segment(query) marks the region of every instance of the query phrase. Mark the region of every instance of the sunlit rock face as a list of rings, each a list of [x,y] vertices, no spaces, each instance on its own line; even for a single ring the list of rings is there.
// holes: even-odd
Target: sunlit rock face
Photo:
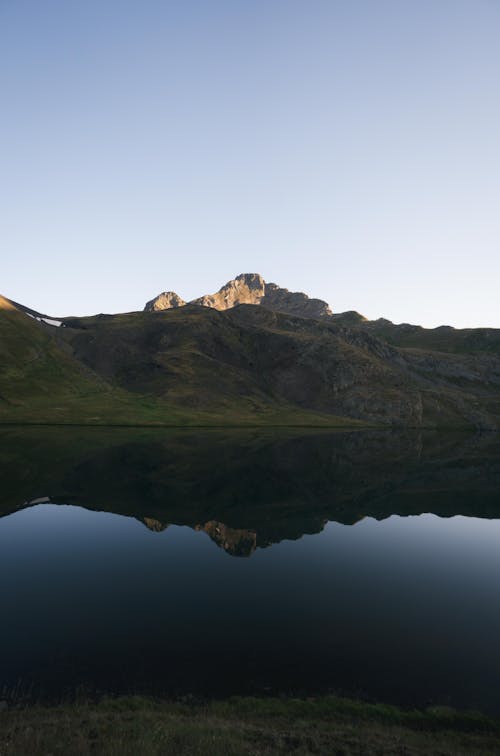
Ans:
[[[329,317],[332,313],[328,304],[322,300],[310,298],[305,294],[300,292],[291,292],[273,283],[267,283],[260,274],[252,273],[240,275],[227,283],[215,294],[205,295],[194,300],[189,304],[195,304],[220,310],[226,310],[241,304],[261,305],[271,310],[282,312],[303,317],[318,318]],[[181,306],[186,303],[174,292],[165,292],[146,304],[145,311],[158,311]]]
[[[211,295],[206,295],[194,300],[192,303],[220,310],[224,310],[242,304],[261,304],[265,294],[266,284],[263,278],[258,274],[241,274],[235,279],[228,282],[216,293]]]
[[[15,308],[11,302],[11,301],[7,299],[0,295],[0,309],[7,310],[15,310]]]
[[[145,304],[145,311],[158,311],[180,307],[185,305],[187,303],[174,292],[168,291],[162,293],[150,301]]]

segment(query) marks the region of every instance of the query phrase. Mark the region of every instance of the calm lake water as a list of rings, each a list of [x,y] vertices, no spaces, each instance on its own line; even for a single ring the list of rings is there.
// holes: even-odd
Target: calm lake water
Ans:
[[[500,713],[500,444],[496,435],[460,436],[441,434],[348,433],[274,434],[252,433],[72,430],[3,431],[1,435],[0,578],[0,695],[68,696],[78,687],[90,692],[140,692],[169,695],[210,695],[288,693],[309,695],[328,692],[407,705],[446,704]]]

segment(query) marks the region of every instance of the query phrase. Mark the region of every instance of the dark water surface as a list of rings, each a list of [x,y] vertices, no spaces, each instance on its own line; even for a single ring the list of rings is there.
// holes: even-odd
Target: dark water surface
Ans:
[[[478,436],[377,432],[336,433],[248,433],[38,429],[30,432],[4,429],[0,434],[0,696],[32,690],[36,695],[61,697],[80,687],[90,692],[140,692],[171,695],[206,695],[332,692],[406,705],[451,704],[500,714],[500,442],[495,434]]]

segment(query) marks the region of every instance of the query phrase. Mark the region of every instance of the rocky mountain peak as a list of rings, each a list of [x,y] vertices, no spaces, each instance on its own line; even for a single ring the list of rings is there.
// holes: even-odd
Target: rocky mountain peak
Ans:
[[[262,299],[265,295],[265,280],[258,274],[247,273],[238,276],[221,287],[218,292],[212,295],[206,295],[194,300],[194,303],[204,306],[212,307],[219,310],[225,310],[240,304],[260,304]]]
[[[234,283],[247,286],[249,288],[257,289],[261,289],[265,287],[266,283],[262,276],[257,273],[244,273],[237,276],[234,280],[229,282],[226,285]]]
[[[194,300],[190,303],[221,310],[225,310],[242,304],[261,305],[271,310],[296,315],[300,317],[320,318],[332,316],[332,312],[328,304],[324,300],[310,298],[302,292],[291,292],[273,283],[267,283],[259,273],[244,273],[229,281],[214,294],[205,295]],[[165,292],[146,304],[145,310],[156,311],[182,306],[185,302],[173,292]]]
[[[152,300],[146,303],[144,310],[147,311],[156,311],[170,309],[183,306],[187,303],[173,291],[167,291],[160,294]]]

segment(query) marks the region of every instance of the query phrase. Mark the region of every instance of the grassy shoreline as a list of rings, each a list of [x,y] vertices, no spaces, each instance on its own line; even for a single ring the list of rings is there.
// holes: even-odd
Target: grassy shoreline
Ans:
[[[475,712],[459,711],[443,707],[436,707],[424,710],[404,710],[394,706],[367,703],[331,696],[310,699],[237,697],[215,701],[197,701],[188,699],[172,701],[135,696],[120,696],[95,702],[84,700],[54,706],[32,705],[0,709],[0,752],[2,756],[50,754],[199,754],[205,756],[220,754],[237,756],[256,754],[360,754],[500,754],[500,720]]]

